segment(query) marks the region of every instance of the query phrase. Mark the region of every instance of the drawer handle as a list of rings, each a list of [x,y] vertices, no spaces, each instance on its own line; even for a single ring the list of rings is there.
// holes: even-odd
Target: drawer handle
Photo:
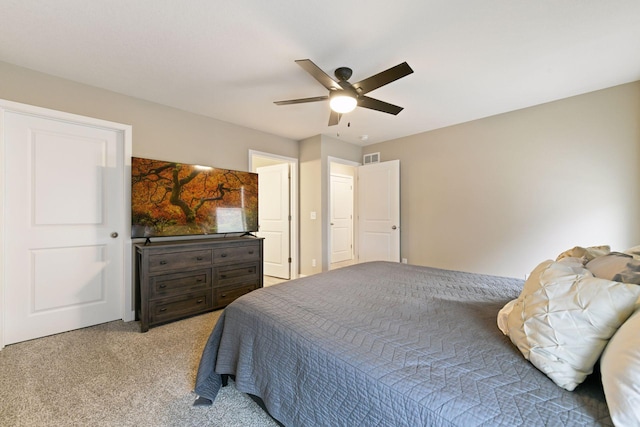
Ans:
[[[159,288],[164,289],[162,288],[166,288],[166,285],[164,284],[160,285],[159,284]]]
[[[223,258],[227,257],[227,254],[226,253],[222,253],[221,256]]]
[[[254,272],[254,268],[249,268],[248,271],[249,273],[253,273]]]
[[[202,256],[198,256],[196,259],[196,260],[201,261],[204,259]]]
[[[221,274],[221,276],[220,277],[224,279],[225,278],[227,278],[227,275],[225,274]]]
[[[247,253],[252,254],[255,252],[253,250],[248,250],[250,251]]]
[[[220,297],[224,298],[228,295],[224,293],[220,295],[222,296]]]
[[[203,282],[203,279],[201,278],[199,278],[195,280],[197,281],[195,282],[199,283]]]
[[[167,310],[167,308],[162,308],[158,311],[163,312]]]
[[[201,299],[199,300],[197,300],[197,304],[199,304],[203,302],[205,300]]]
[[[166,265],[167,263],[167,261],[163,260],[162,260],[158,263],[161,265]]]

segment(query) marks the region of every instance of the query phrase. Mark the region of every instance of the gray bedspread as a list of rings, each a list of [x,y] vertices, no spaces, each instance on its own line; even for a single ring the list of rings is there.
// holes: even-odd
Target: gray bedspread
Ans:
[[[520,280],[384,262],[372,262],[353,266],[254,291],[240,298],[225,309],[211,335],[202,356],[195,388],[197,395],[214,400],[221,385],[220,373],[235,375],[236,389],[261,397],[273,417],[289,427],[308,426],[565,426],[612,425],[599,379],[596,374],[573,392],[561,389],[523,358],[496,326],[496,313],[509,300],[517,297],[524,283]]]

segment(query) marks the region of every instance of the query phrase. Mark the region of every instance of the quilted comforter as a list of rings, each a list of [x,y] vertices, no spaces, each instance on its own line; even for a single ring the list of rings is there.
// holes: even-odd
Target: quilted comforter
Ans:
[[[560,388],[528,362],[496,327],[496,314],[506,302],[518,296],[524,283],[520,280],[385,262],[373,262],[353,266],[254,291],[240,298],[226,308],[213,331],[203,352],[196,383],[196,394],[214,401],[221,384],[221,374],[235,375],[236,389],[260,397],[272,416],[287,426],[563,426],[612,425],[599,379],[595,374],[572,393]]]

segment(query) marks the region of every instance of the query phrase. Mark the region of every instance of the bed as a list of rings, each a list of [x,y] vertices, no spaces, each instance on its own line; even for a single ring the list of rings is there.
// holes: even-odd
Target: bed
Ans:
[[[496,326],[496,315],[507,302],[518,297],[523,288],[522,280],[386,262],[369,262],[257,290],[238,299],[224,310],[205,347],[198,372],[195,391],[203,399],[213,402],[222,384],[222,375],[233,375],[238,390],[260,398],[271,416],[286,426],[565,426],[612,425],[601,382],[597,374],[592,375],[572,392],[559,387],[529,362]]]

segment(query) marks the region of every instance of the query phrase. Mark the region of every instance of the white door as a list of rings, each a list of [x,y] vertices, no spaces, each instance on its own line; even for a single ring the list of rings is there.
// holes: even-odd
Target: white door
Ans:
[[[259,231],[258,236],[264,238],[264,263],[263,270],[265,275],[285,279],[290,279],[290,224],[289,163],[275,165],[256,168],[259,178]]]
[[[358,167],[358,234],[359,262],[364,262],[378,260],[400,262],[400,164],[399,160],[390,161],[362,166]]]
[[[123,241],[126,237],[123,200],[124,182],[124,137],[122,131],[7,110],[4,115],[4,147],[5,216],[4,225],[5,310],[4,343],[9,344],[123,318]]]
[[[331,263],[347,261],[353,259],[353,178],[349,176],[335,175],[331,175],[330,204]]]

